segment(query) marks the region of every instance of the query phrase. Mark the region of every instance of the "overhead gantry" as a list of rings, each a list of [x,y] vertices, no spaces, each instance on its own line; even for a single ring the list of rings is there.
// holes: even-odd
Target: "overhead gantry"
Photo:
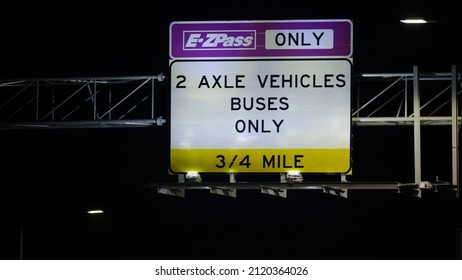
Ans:
[[[352,108],[351,125],[356,126],[413,126],[414,182],[363,182],[353,183],[346,180],[347,173],[335,175],[338,180],[331,182],[304,182],[303,177],[292,177],[288,174],[279,174],[279,180],[253,183],[240,182],[236,179],[239,174],[223,174],[230,177],[223,183],[203,182],[201,175],[177,174],[178,180],[172,183],[149,183],[145,186],[156,188],[162,193],[184,196],[184,191],[189,189],[208,188],[213,193],[235,197],[238,189],[259,189],[264,193],[284,197],[289,189],[318,189],[330,194],[347,198],[347,191],[357,189],[392,189],[398,192],[420,197],[422,190],[445,191],[460,197],[459,167],[459,141],[461,118],[459,95],[461,91],[461,77],[454,65],[449,72],[439,73],[420,73],[418,66],[414,66],[411,73],[374,73],[354,74],[352,78]],[[169,89],[161,83],[167,78],[162,74],[148,76],[83,78],[32,79],[0,80],[0,130],[23,129],[100,128],[157,127],[169,125],[168,118],[156,114],[157,106],[165,106],[165,102],[157,105],[158,100],[169,96]],[[451,182],[431,182],[422,180],[422,145],[421,126],[451,126]]]

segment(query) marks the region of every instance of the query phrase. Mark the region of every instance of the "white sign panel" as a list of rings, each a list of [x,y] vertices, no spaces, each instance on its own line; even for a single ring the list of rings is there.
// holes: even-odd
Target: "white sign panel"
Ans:
[[[265,36],[265,49],[283,49],[285,50],[290,49],[334,49],[334,29],[317,29],[315,30],[267,30]]]
[[[351,64],[349,59],[339,60],[217,61],[174,61],[171,66],[171,169],[175,172],[281,172],[294,171],[327,173],[342,173],[350,170],[351,110],[350,98]]]

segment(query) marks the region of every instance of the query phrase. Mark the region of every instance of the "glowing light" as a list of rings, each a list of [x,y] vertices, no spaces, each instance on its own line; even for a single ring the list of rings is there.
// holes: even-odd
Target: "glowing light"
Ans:
[[[203,180],[202,179],[199,173],[199,172],[194,171],[190,171],[186,173],[186,180],[190,182],[194,182],[199,183]]]
[[[100,209],[96,209],[94,210],[90,210],[86,212],[89,214],[100,214],[104,213],[104,211]]]
[[[423,19],[404,19],[402,20],[399,21],[406,24],[423,24],[427,23],[427,21]]]

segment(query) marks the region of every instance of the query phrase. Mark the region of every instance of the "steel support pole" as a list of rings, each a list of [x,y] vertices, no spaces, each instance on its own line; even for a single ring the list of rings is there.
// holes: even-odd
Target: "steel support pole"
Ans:
[[[415,180],[414,178],[415,183],[420,185],[421,181],[421,134],[420,111],[420,90],[419,71],[417,66],[413,66],[413,77],[414,81],[413,88],[413,101],[414,123],[414,169]]]
[[[451,100],[451,113],[452,147],[452,185],[457,187],[457,197],[461,196],[460,195],[459,182],[459,148],[458,125],[458,112],[457,89],[457,75],[456,66],[453,64],[451,72],[452,83]]]
[[[93,103],[93,120],[97,120],[98,119],[97,115],[97,111],[96,94],[96,89],[97,91],[96,84],[96,79],[94,80],[93,89],[93,94],[92,92],[93,98],[92,97]]]
[[[39,82],[37,79],[36,84],[36,110],[35,114],[36,112],[36,117],[35,121],[38,121],[39,119],[39,93],[40,91]]]
[[[23,260],[23,256],[24,246],[23,242],[24,236],[24,221],[21,221],[20,228],[20,242],[19,259],[22,260]]]
[[[151,80],[151,119],[154,119],[155,117],[155,98],[154,94],[155,90],[155,80],[153,77]]]

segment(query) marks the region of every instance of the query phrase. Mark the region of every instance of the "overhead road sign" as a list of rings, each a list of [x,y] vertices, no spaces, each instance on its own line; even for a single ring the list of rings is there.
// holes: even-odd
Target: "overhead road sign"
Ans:
[[[180,59],[230,59],[301,58],[348,58],[352,56],[352,21],[342,19],[340,20],[291,20],[269,21],[183,21],[170,23],[170,56],[171,60]]]
[[[351,74],[351,63],[347,58],[337,60],[237,60],[174,61],[171,66],[171,136],[170,151],[171,169],[175,172],[278,172],[298,171],[302,172],[337,173],[347,173],[350,168],[351,108],[350,100]]]

